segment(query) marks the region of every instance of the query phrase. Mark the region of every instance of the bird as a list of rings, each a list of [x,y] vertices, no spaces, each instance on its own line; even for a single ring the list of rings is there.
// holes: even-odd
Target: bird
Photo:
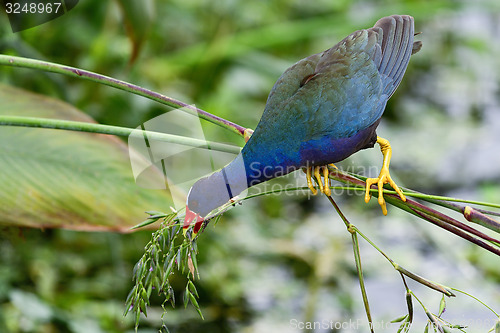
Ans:
[[[389,141],[378,136],[376,132],[387,103],[401,82],[412,54],[418,52],[422,45],[420,41],[414,42],[414,18],[408,15],[393,15],[379,19],[372,28],[355,31],[331,48],[298,61],[284,72],[271,89],[263,113],[255,131],[246,133],[247,141],[239,155],[225,167],[195,182],[187,194],[184,230],[193,224],[196,234],[209,213],[230,201],[234,197],[250,187],[300,169],[305,170],[308,187],[314,194],[318,193],[311,178],[316,178],[321,192],[330,195],[328,165],[341,161],[360,150],[374,147],[375,143],[379,144],[384,158],[379,177],[366,179],[365,202],[370,202],[370,188],[375,183],[378,187],[378,201],[385,216],[387,211],[382,188],[388,182],[404,202],[406,197],[389,175],[389,167],[392,151]]]

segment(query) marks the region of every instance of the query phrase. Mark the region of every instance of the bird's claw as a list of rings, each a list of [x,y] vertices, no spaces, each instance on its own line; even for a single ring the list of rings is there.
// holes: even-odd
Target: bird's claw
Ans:
[[[318,192],[314,185],[312,179],[313,175],[316,179],[320,189],[320,192],[330,197],[331,193],[329,175],[329,171],[328,166],[311,166],[305,168],[307,184],[313,195],[317,195]],[[337,168],[333,163],[329,165]],[[324,183],[321,178],[323,175]]]
[[[378,202],[382,209],[383,214],[387,216],[387,209],[385,201],[383,195],[383,184],[389,183],[400,197],[402,201],[406,201],[406,197],[392,179],[389,172],[389,167],[392,151],[389,141],[381,137],[377,137],[377,142],[380,146],[384,158],[382,168],[378,178],[367,178],[366,183],[365,202],[368,203],[371,197],[370,189],[373,184],[377,184],[379,196],[378,197]]]
[[[380,173],[378,178],[367,178],[366,183],[365,202],[368,203],[371,197],[370,189],[373,184],[376,184],[378,188],[378,202],[382,209],[383,214],[387,216],[387,209],[385,200],[383,196],[383,185],[389,183],[400,197],[402,201],[407,201],[405,196],[400,189],[392,179],[389,172],[388,168],[383,167]]]

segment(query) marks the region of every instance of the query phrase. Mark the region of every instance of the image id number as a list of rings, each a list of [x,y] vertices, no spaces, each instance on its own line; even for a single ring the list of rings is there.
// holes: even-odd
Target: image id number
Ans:
[[[19,3],[6,3],[5,5],[7,14],[19,14],[23,13],[28,14],[28,13],[32,14],[41,13],[39,14],[46,13],[48,14],[53,13],[58,13],[62,3],[58,2],[50,3],[38,3],[32,2],[34,3],[25,3],[23,6]]]

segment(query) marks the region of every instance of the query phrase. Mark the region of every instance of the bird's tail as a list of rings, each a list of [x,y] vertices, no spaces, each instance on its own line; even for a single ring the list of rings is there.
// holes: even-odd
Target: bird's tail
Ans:
[[[377,21],[373,28],[369,29],[374,31],[382,36],[381,47],[381,57],[378,66],[379,73],[383,76],[383,81],[387,82],[385,93],[390,97],[394,92],[400,83],[407,67],[411,55],[416,52],[421,44],[417,43],[416,48],[414,53],[414,21],[413,17],[406,15],[393,15],[381,19]]]

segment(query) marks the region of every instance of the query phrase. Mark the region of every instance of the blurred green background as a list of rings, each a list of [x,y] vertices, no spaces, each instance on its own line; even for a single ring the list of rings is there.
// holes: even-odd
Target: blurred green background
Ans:
[[[412,58],[406,76],[389,103],[378,133],[391,141],[393,149],[392,174],[398,184],[428,193],[500,203],[500,90],[500,2],[493,0],[463,1],[372,1],[331,0],[257,1],[227,0],[118,1],[84,0],[63,17],[20,33],[12,33],[5,13],[0,15],[0,53],[40,59],[86,69],[128,81],[179,99],[247,127],[255,128],[273,83],[286,68],[303,57],[325,50],[356,29],[371,27],[382,15],[405,14],[413,15],[424,47]],[[283,194],[250,200],[227,214],[216,227],[209,226],[199,239],[200,302],[206,321],[202,321],[191,307],[170,309],[164,318],[172,332],[300,332],[297,322],[314,321],[366,323],[352,255],[351,237],[325,198]],[[0,332],[133,332],[132,318],[122,318],[124,300],[132,285],[132,270],[150,236],[150,230],[129,234],[23,229],[0,227]],[[499,311],[500,305],[500,259],[390,206],[388,217],[383,217],[374,199],[368,206],[360,195],[337,193],[335,197],[347,217],[400,264],[428,278],[470,292]],[[169,109],[158,104],[102,85],[21,68],[1,67],[0,82],[66,101],[104,124],[135,127]],[[364,242],[361,249],[367,287],[375,322],[381,325],[405,313],[404,289],[397,272]],[[469,324],[472,332],[485,332],[494,324],[494,315],[469,298],[461,295],[449,301],[445,318],[456,324]],[[341,168],[374,176],[382,162],[378,148],[358,153],[340,164]],[[142,321],[139,332],[155,332],[161,324],[161,300],[155,297],[148,318]],[[211,124],[203,124],[208,139],[242,145],[244,140]],[[441,296],[413,282],[410,286],[435,313]],[[423,331],[426,315],[418,308],[413,331]],[[341,329],[318,328],[317,332],[367,332],[367,327]],[[396,325],[386,325],[377,332],[396,332]],[[178,277],[179,299],[184,281]]]

